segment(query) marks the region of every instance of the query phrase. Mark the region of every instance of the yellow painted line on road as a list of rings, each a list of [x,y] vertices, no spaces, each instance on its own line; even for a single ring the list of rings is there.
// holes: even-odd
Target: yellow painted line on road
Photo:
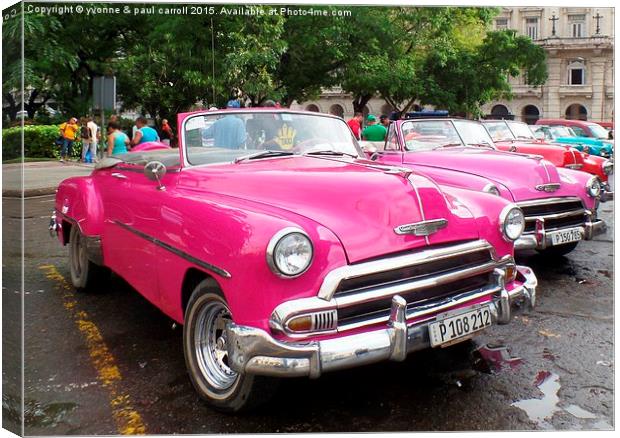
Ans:
[[[96,324],[92,322],[86,312],[79,309],[77,299],[73,288],[59,272],[54,265],[42,265],[38,267],[45,273],[48,279],[56,282],[56,288],[62,295],[63,305],[73,319],[82,335],[84,336],[91,360],[97,372],[98,379],[109,392],[111,410],[119,433],[123,435],[146,434],[146,428],[140,415],[132,406],[130,396],[122,391],[120,384],[122,377],[114,357],[107,346]]]

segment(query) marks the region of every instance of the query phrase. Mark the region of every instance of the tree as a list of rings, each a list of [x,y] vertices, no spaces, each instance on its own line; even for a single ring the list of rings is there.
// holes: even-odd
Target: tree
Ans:
[[[526,84],[533,86],[543,85],[547,78],[546,55],[543,48],[535,44],[527,37],[518,36],[514,30],[489,31],[481,44],[475,47],[460,47],[456,50],[432,53],[426,60],[423,70],[425,86],[420,96],[421,102],[454,112],[480,115],[480,109],[483,104],[500,97],[510,97],[511,93],[509,77],[516,77],[523,73]]]

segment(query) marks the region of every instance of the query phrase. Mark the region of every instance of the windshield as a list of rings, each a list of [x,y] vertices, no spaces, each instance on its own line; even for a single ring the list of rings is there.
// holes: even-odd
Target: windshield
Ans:
[[[599,125],[595,124],[588,125],[588,126],[593,135],[593,137],[600,139],[608,139],[609,137],[609,132]]]
[[[448,120],[432,120],[425,120],[423,121],[408,121],[403,123],[401,127],[406,149],[410,151],[424,151],[431,150],[446,146],[464,146],[452,122]]]
[[[530,128],[526,123],[512,122],[507,122],[510,128],[517,139],[536,139]]]
[[[488,131],[494,141],[514,140],[515,138],[505,122],[501,121],[502,122],[485,122],[484,125]]]
[[[486,130],[483,125],[477,122],[462,120],[454,120],[454,124],[463,141],[468,145],[486,145],[494,147],[493,140]]]
[[[256,159],[273,156],[286,155],[298,155],[312,153],[338,154],[358,156],[362,154],[359,146],[345,122],[341,119],[317,115],[262,111],[215,113],[201,114],[188,118],[184,124],[184,144],[188,162],[193,165],[229,162],[245,158]]]
[[[553,138],[564,137],[571,137],[575,136],[574,132],[569,128],[562,126],[551,126],[548,128]]]

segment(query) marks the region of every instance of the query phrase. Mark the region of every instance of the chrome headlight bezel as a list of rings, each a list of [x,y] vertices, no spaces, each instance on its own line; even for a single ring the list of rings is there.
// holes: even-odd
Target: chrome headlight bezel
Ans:
[[[273,273],[282,278],[297,278],[307,271],[311,265],[314,257],[314,248],[311,239],[304,231],[299,228],[293,227],[287,227],[276,233],[270,240],[266,250],[266,257],[267,263]],[[295,272],[288,271],[280,265],[278,261],[280,253],[286,248],[282,245],[287,245],[287,240],[293,237],[301,238],[306,244],[310,254],[306,261],[304,267]]]
[[[511,204],[505,207],[504,207],[500,214],[499,219],[500,227],[500,231],[503,237],[506,241],[513,242],[517,240],[522,235],[525,228],[525,217],[522,210],[518,206]],[[520,219],[520,226],[516,233],[508,229],[515,215]]]
[[[588,181],[585,188],[587,195],[591,197],[596,198],[600,197],[602,192],[602,185],[600,179],[596,176],[592,176]]]
[[[486,184],[482,190],[482,191],[486,193],[492,194],[497,196],[501,196],[500,190],[499,189],[495,184],[489,183],[487,185]]]
[[[609,160],[607,160],[602,163],[602,170],[605,175],[609,175],[613,174],[613,170],[614,166],[613,161]]]

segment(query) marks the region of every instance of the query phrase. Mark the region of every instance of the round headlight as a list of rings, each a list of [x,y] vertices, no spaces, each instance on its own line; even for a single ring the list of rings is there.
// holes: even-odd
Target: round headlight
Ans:
[[[290,227],[282,230],[272,237],[267,248],[267,262],[273,272],[277,275],[287,277],[296,277],[306,271],[312,262],[313,254],[313,247],[309,238],[302,230]]]
[[[598,177],[597,176],[593,176],[593,177],[589,179],[586,185],[586,191],[589,196],[594,197],[599,197],[601,194],[602,189],[600,181]]]
[[[610,160],[606,160],[602,165],[602,170],[605,175],[609,175],[613,173],[613,168],[614,166],[612,161]]]
[[[521,209],[513,205],[509,205],[503,209],[500,215],[500,224],[502,233],[505,239],[512,241],[517,240],[521,235],[525,227],[525,218]]]
[[[493,184],[489,183],[483,188],[483,192],[489,193],[497,196],[501,196],[500,192],[498,188],[498,187]]]

